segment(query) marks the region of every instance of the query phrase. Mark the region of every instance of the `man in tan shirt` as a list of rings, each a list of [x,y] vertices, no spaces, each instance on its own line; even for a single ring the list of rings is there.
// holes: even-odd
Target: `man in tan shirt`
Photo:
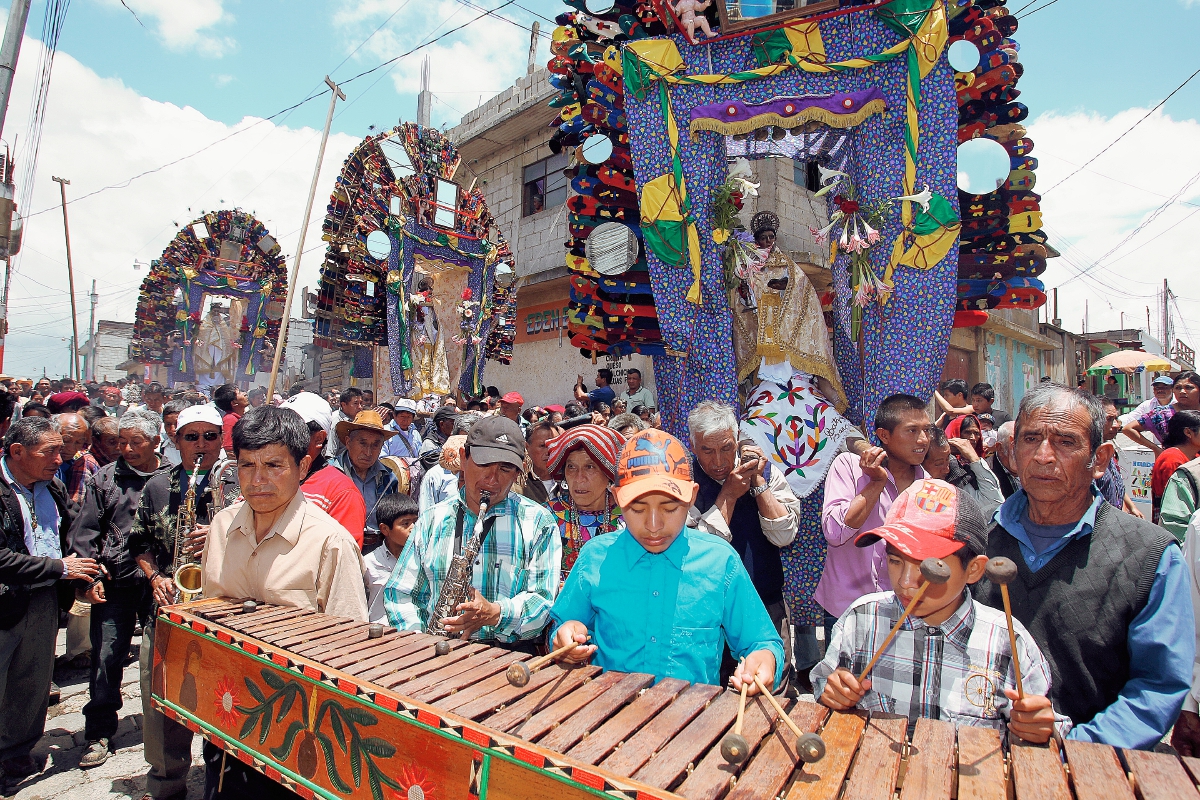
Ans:
[[[243,502],[225,510],[213,518],[203,556],[205,595],[255,599],[260,602],[291,606],[363,621],[368,620],[362,557],[352,536],[338,522],[306,499],[299,485],[309,466],[308,443],[310,432],[300,415],[289,409],[262,406],[251,410],[235,427],[233,441]]]
[[[300,482],[310,467],[308,448],[311,432],[300,415],[293,410],[266,405],[249,410],[234,426],[232,440],[243,502],[219,512],[211,522],[203,554],[204,593],[208,597],[222,596],[290,606],[366,622],[368,618],[363,561],[355,540],[343,526],[304,497]],[[206,797],[215,797],[220,786],[222,797],[277,797],[280,786],[235,759],[223,759],[223,751],[206,741],[204,745]]]

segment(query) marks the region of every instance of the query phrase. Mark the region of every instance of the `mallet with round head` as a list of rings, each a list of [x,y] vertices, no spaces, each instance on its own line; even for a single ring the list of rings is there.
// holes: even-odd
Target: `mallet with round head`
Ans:
[[[769,702],[773,707],[778,715],[797,737],[796,746],[800,759],[806,763],[814,763],[822,758],[825,753],[825,745],[822,738],[818,734],[802,732],[796,724],[784,711],[780,705],[759,677],[755,674],[754,681],[760,692]]]
[[[434,648],[436,656],[443,656],[448,654],[451,648],[451,644],[449,640],[443,638],[436,643]]]
[[[863,681],[877,662],[880,657],[887,649],[900,627],[923,597],[930,585],[935,584],[944,584],[949,580],[951,573],[949,566],[941,559],[927,558],[920,563],[920,570],[924,580],[907,606],[899,620],[894,625],[883,643],[857,678],[859,684]]]
[[[1005,611],[1018,694],[1020,698],[1024,700],[1023,682],[1017,654],[1017,646],[1012,616],[1008,586],[1017,576],[1017,566],[1012,560],[1004,557],[996,557],[989,560],[985,570],[985,576],[990,582],[999,586]]]
[[[556,659],[580,646],[579,642],[571,642],[546,655],[527,662],[516,661],[511,664],[506,671],[506,678],[511,685],[517,687],[525,687],[529,682],[533,673]]]
[[[733,730],[722,739],[720,750],[722,756],[728,763],[733,764],[741,763],[748,756],[749,744],[741,734],[749,683],[743,681],[740,695],[738,711]]]

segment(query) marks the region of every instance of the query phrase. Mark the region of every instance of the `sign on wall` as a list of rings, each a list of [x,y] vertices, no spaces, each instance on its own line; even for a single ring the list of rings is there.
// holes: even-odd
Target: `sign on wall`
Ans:
[[[561,335],[566,338],[567,312],[567,302],[565,301],[546,303],[518,309],[517,329],[515,340],[517,344],[534,341],[557,338]]]

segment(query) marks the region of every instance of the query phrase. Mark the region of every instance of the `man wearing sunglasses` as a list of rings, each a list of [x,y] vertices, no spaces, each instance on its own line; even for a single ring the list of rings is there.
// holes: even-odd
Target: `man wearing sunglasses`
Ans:
[[[130,536],[129,548],[150,583],[156,605],[173,603],[175,587],[171,579],[176,527],[180,507],[191,480],[193,466],[200,457],[195,509],[197,521],[206,523],[218,509],[211,509],[212,496],[208,481],[209,472],[219,457],[222,445],[222,416],[212,405],[194,405],[179,411],[176,428],[176,442],[181,458],[180,464],[151,476],[144,486]],[[143,730],[146,760],[151,766],[147,780],[148,796],[154,800],[183,797],[186,792],[186,778],[191,765],[192,733],[180,723],[167,718],[152,706],[150,682],[154,643],[154,621],[144,629],[140,654],[141,685],[144,717]],[[228,501],[239,496],[235,470],[227,470],[223,479],[224,498]],[[198,524],[188,542],[195,550],[201,549],[208,530],[208,524]]]

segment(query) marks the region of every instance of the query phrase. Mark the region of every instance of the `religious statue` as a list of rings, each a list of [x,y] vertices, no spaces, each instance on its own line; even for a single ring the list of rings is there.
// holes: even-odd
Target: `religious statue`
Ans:
[[[199,383],[204,386],[217,385],[232,381],[236,378],[239,357],[238,334],[227,318],[223,316],[221,307],[214,304],[210,307],[207,318],[200,323],[193,338],[193,366]]]
[[[445,341],[433,293],[434,283],[430,276],[422,276],[418,282],[418,290],[409,297],[412,310],[411,331],[413,382],[413,397],[452,394]]]
[[[685,30],[689,41],[695,41],[695,30],[698,26],[709,39],[718,35],[710,28],[708,21],[703,12],[712,5],[712,0],[676,0],[672,7],[679,19],[680,26]]]

